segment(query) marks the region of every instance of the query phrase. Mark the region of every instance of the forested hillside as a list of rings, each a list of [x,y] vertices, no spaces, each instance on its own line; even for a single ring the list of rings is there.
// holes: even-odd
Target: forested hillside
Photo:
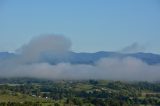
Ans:
[[[59,80],[54,81],[48,80],[38,79],[22,78],[2,79],[1,77],[0,82],[0,106],[130,106],[144,106],[142,105],[159,106],[160,104],[160,83],[158,82],[129,82],[117,81],[95,80],[84,80],[78,81],[67,80],[69,81]]]

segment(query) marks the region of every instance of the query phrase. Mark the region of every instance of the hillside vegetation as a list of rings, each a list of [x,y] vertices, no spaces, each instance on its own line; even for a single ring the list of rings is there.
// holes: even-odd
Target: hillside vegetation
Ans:
[[[23,78],[15,78],[5,79],[1,78],[0,81],[0,106],[142,106],[146,105],[151,106],[160,106],[160,83],[158,82],[129,82],[117,81],[95,80],[84,80],[78,81],[67,80],[69,81],[59,80],[55,81],[39,79]]]

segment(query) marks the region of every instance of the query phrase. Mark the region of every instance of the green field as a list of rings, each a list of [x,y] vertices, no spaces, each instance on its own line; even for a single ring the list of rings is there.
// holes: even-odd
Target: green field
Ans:
[[[160,83],[158,82],[132,82],[112,81],[99,80],[67,81],[56,81],[37,79],[24,78],[18,79],[20,78],[17,78],[13,79],[6,79],[0,80],[0,106],[160,106]]]

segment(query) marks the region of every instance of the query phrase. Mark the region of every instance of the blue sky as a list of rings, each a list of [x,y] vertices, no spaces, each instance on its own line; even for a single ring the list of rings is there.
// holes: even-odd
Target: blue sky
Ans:
[[[57,34],[64,35],[71,39],[72,43],[72,51],[83,52],[108,51],[118,51],[127,46],[132,44],[136,42],[140,45],[146,46],[146,52],[160,53],[160,0],[0,0],[0,51],[13,51],[31,40],[35,36],[43,34]]]

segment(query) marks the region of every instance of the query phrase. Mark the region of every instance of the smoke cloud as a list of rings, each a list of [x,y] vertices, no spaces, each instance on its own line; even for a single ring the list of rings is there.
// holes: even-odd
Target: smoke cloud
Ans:
[[[63,57],[61,56],[66,56],[65,54],[70,51],[71,43],[69,39],[63,36],[53,35],[45,35],[47,36],[43,36],[37,37],[30,41],[29,43],[18,50],[19,55],[13,58],[10,58],[6,60],[2,61],[0,61],[0,77],[32,77],[36,78],[55,79],[65,79],[63,80],[76,79],[80,80],[89,79],[100,79],[115,80],[144,81],[155,81],[160,80],[160,65],[149,65],[138,59],[130,57],[119,58],[117,57],[107,58],[103,58],[99,60],[93,64],[73,64],[65,62],[61,62],[57,64],[50,64],[49,62],[45,61],[41,61],[39,62],[41,55],[48,54],[46,55],[58,56]]]
[[[19,49],[17,51],[20,55],[21,53],[21,59],[26,62],[36,62],[40,60],[42,55],[48,55],[57,57],[62,56],[63,56],[70,50],[71,44],[70,40],[67,38],[63,36],[53,35],[43,35],[36,37],[32,39],[29,43],[23,46]]]
[[[145,51],[146,47],[144,45],[140,45],[136,42],[134,42],[134,43],[126,47],[121,50],[122,53],[133,53]]]

